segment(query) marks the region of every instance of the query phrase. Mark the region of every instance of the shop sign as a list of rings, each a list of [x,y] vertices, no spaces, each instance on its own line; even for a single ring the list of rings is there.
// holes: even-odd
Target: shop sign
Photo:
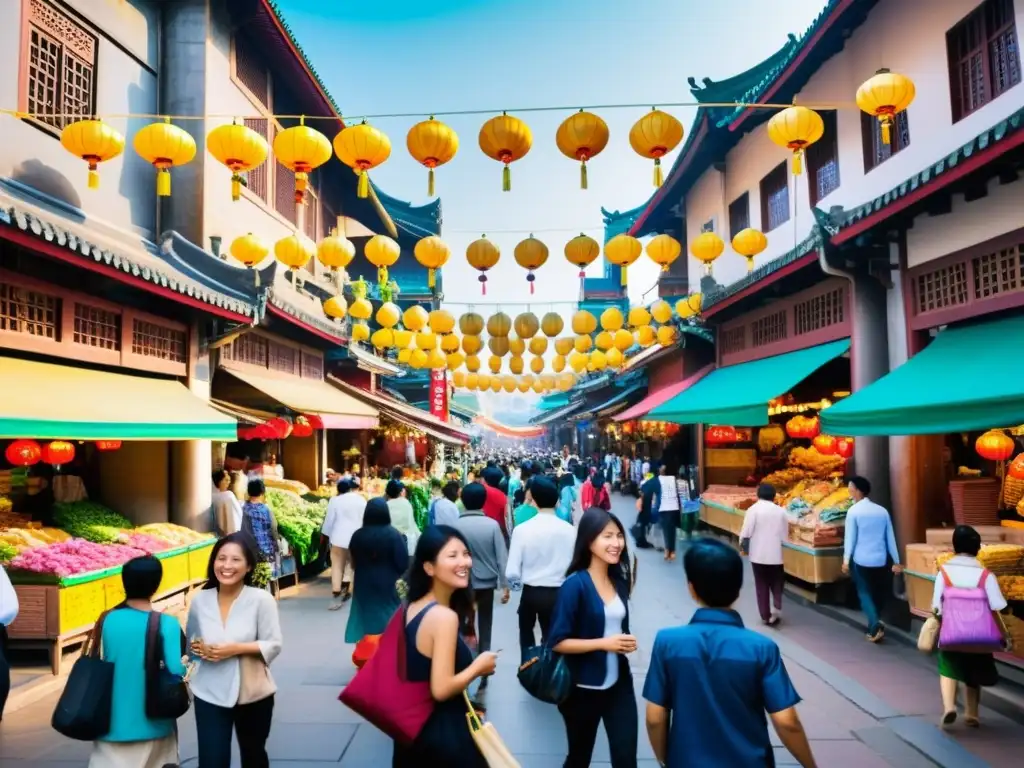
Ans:
[[[447,423],[448,420],[448,395],[446,370],[431,370],[430,387],[430,414]]]

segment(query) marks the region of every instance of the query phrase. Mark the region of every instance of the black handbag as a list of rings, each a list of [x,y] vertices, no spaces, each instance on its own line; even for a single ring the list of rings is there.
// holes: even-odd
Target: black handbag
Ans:
[[[144,657],[145,671],[145,715],[151,719],[176,720],[187,712],[191,705],[191,695],[187,684],[183,676],[171,672],[167,667],[162,651],[163,645],[160,627],[162,616],[159,612],[151,611],[147,620]],[[186,655],[186,643],[184,634],[180,632],[181,656]]]
[[[535,646],[525,650],[523,663],[519,668],[517,675],[520,684],[531,696],[547,703],[562,704],[569,696],[572,689],[572,678],[564,657],[545,646]]]
[[[52,728],[66,737],[81,741],[96,741],[109,733],[113,693],[114,663],[101,659],[102,627],[108,611],[100,616],[86,640],[80,657],[73,665],[66,684],[59,698],[51,719]]]

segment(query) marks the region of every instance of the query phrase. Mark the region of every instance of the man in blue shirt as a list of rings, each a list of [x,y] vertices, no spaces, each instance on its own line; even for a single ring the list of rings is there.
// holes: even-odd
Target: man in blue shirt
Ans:
[[[769,715],[781,741],[803,768],[815,768],[814,758],[795,708],[800,699],[790,680],[777,645],[772,640],[745,628],[740,615],[731,608],[739,596],[743,579],[743,563],[737,552],[723,542],[700,538],[689,547],[683,559],[690,595],[699,607],[688,625],[664,629],[657,634],[642,696],[647,700],[646,719],[649,738],[659,765],[671,768],[726,766],[733,768],[776,766],[765,714]]]
[[[875,644],[883,639],[885,628],[880,618],[886,602],[892,591],[892,574],[903,572],[890,515],[886,509],[870,500],[871,484],[866,478],[855,476],[848,481],[850,494],[855,503],[848,510],[845,525],[844,556],[842,571],[851,575],[868,624],[867,639]]]

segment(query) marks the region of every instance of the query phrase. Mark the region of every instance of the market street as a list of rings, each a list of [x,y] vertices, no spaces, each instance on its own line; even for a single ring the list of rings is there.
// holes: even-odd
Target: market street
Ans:
[[[819,763],[830,768],[890,766],[913,768],[936,765],[962,767],[1011,765],[1024,746],[1024,728],[983,707],[983,727],[975,732],[955,727],[947,738],[936,726],[941,709],[933,662],[894,642],[874,647],[849,627],[787,600],[783,628],[773,633],[782,648],[793,681],[804,700],[799,709]],[[300,768],[337,764],[349,768],[378,768],[390,760],[390,742],[336,701],[339,691],[352,674],[350,648],[341,642],[348,611],[327,612],[328,584],[324,579],[292,593],[280,602],[285,639],[284,651],[272,669],[279,688],[268,749],[274,766]],[[561,719],[552,707],[531,699],[516,682],[514,660],[518,653],[514,596],[510,605],[496,608],[495,647],[506,651],[488,693],[488,714],[525,768],[556,768],[565,757],[565,739]],[[640,649],[631,660],[639,693],[657,629],[687,620],[693,611],[679,564],[664,564],[659,553],[641,550],[631,618]],[[8,715],[0,726],[0,768],[68,768],[85,764],[91,746],[62,738],[49,728],[54,696]],[[196,766],[195,727],[191,712],[180,724],[182,766]],[[739,609],[748,625],[759,627],[749,580]],[[632,499],[615,496],[615,508],[627,524],[634,518]],[[640,767],[656,766],[644,734],[641,720]],[[607,767],[607,744],[602,734],[598,739],[594,767]],[[791,757],[778,747],[779,764],[792,763]]]

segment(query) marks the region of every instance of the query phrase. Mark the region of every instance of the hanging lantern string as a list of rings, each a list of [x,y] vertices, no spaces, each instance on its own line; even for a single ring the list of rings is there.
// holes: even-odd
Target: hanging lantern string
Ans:
[[[429,116],[440,117],[491,115],[507,113],[577,112],[581,107],[577,104],[565,106],[549,106],[508,109],[480,109],[370,114],[355,116],[294,114],[277,114],[268,116],[278,120],[332,121],[347,120],[354,122],[363,120],[402,119],[425,119]],[[236,113],[193,115],[171,115],[159,113],[93,113],[75,112],[71,113],[31,112],[0,107],[0,114],[23,118],[47,119],[125,119],[178,120],[242,119],[269,118],[266,114],[247,115]],[[791,107],[792,103],[704,102],[689,101],[685,102],[654,102],[658,107],[671,108],[733,108],[779,110]],[[622,109],[651,109],[652,102],[583,106],[585,110],[604,111]],[[801,103],[804,107],[817,111],[845,109],[860,109],[855,102],[830,102],[813,104]]]

